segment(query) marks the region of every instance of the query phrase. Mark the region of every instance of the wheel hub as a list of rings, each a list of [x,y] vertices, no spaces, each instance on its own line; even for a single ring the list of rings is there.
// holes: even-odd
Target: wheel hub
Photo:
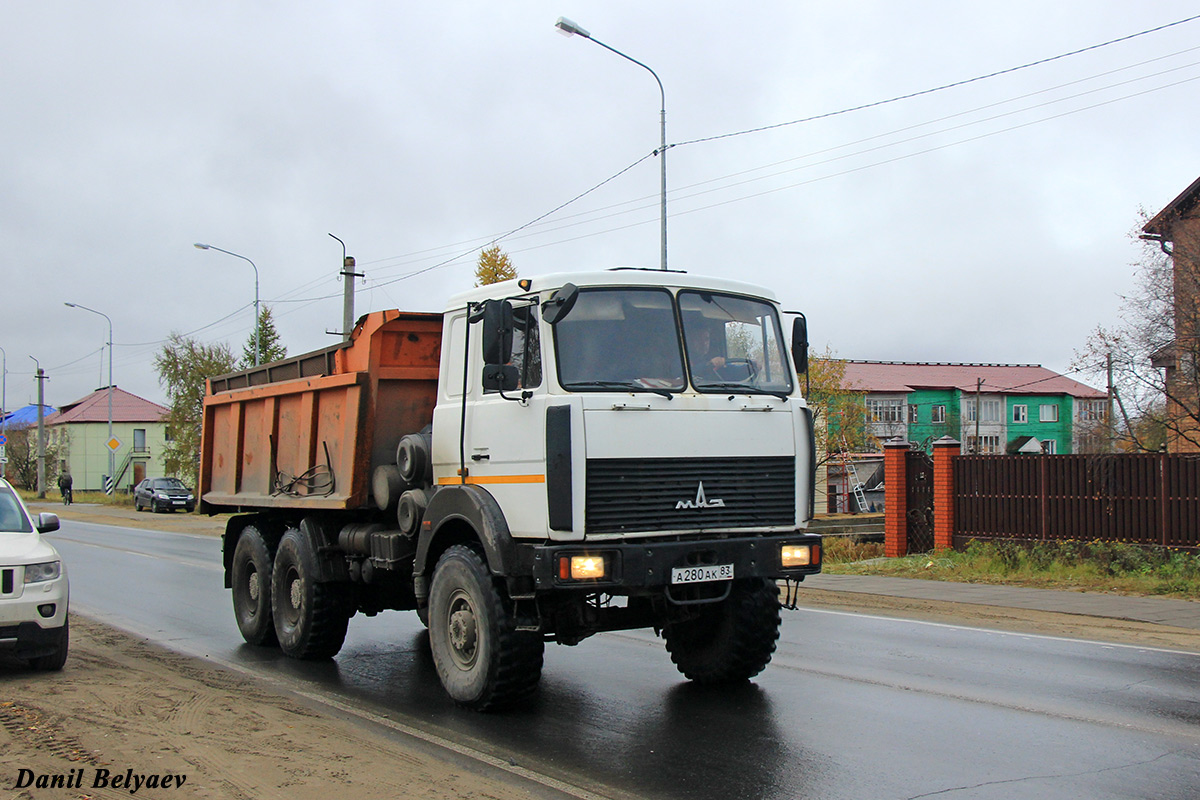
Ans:
[[[254,572],[249,576],[248,587],[249,596],[252,601],[257,602],[259,598],[261,589],[260,584],[260,578],[258,573]]]
[[[302,600],[301,591],[301,580],[293,580],[290,585],[289,590],[289,599],[293,609],[300,609]]]
[[[448,636],[452,652],[456,662],[463,668],[468,668],[474,663],[478,638],[477,622],[474,611],[466,599],[460,597],[452,604],[449,615]]]

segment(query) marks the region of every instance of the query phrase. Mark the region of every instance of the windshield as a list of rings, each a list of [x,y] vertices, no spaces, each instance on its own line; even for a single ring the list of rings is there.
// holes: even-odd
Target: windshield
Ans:
[[[183,490],[187,488],[178,478],[163,478],[152,481],[152,488],[161,489],[178,489]]]
[[[634,391],[681,391],[686,385],[672,298],[668,291],[657,289],[619,288],[581,290],[573,310],[555,326],[556,351],[560,384],[565,388],[585,391],[624,388]]]
[[[782,342],[779,321],[774,307],[765,302],[745,297],[707,292],[685,291],[679,293],[679,304],[692,382],[697,390],[719,392],[738,390],[786,394],[792,391],[792,379]]]
[[[786,396],[793,388],[776,308],[768,302],[742,296],[690,290],[678,293],[678,314],[673,297],[667,290],[650,288],[581,289],[575,307],[555,325],[555,343],[560,384],[567,389],[581,391],[623,389],[664,394],[681,391],[687,386],[678,320],[683,320],[682,340],[686,345],[687,371],[696,390],[703,392],[763,393]]]
[[[34,531],[27,516],[23,513],[20,505],[15,495],[6,488],[0,488],[0,533],[10,533],[17,532],[28,533]]]

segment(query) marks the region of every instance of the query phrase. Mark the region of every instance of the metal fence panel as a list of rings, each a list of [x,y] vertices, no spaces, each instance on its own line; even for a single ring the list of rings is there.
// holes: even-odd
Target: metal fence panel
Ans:
[[[1200,547],[1200,457],[1193,455],[1142,454],[1107,454],[1103,455],[1051,455],[957,456],[954,462],[956,536],[1037,540],[1081,539],[1119,541],[1175,547]]]

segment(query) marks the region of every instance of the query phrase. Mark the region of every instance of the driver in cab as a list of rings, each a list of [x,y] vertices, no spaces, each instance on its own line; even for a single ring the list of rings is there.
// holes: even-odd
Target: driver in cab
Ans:
[[[707,326],[698,327],[695,337],[691,337],[689,349],[689,360],[695,373],[700,377],[721,380],[719,372],[726,364],[726,359],[717,349],[712,342],[711,328]]]

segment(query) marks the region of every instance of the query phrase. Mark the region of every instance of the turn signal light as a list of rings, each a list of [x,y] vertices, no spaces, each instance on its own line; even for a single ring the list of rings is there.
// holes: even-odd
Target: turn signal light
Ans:
[[[783,568],[807,566],[817,563],[819,556],[819,549],[815,554],[813,545],[792,545],[786,544],[781,546],[781,564]]]
[[[561,556],[559,560],[559,578],[563,580],[598,580],[606,577],[606,564],[604,556],[578,555]]]

